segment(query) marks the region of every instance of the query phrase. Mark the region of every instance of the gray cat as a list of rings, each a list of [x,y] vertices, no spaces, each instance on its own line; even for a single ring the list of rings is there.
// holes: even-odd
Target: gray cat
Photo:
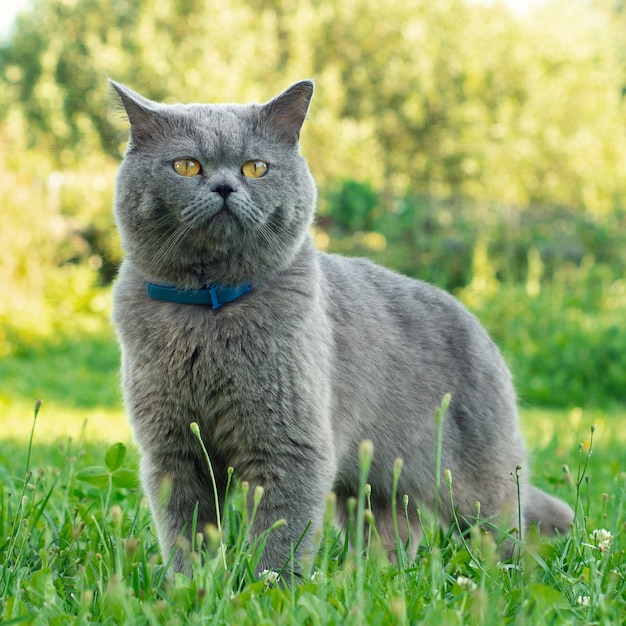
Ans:
[[[475,515],[475,502],[480,501],[482,519],[517,520],[516,466],[521,466],[521,513],[524,529],[534,522],[547,532],[567,532],[574,515],[568,506],[528,484],[526,451],[520,434],[510,374],[498,351],[476,319],[451,296],[428,284],[404,277],[364,260],[325,254],[315,250],[309,235],[317,191],[299,147],[299,136],[313,92],[313,82],[303,80],[264,105],[199,104],[163,106],[113,82],[131,124],[130,143],[117,179],[115,214],[126,256],[115,288],[113,318],[121,342],[123,386],[126,405],[142,455],[141,472],[165,559],[171,556],[181,532],[189,538],[194,508],[198,507],[198,529],[216,520],[211,481],[202,452],[188,425],[197,422],[213,463],[221,495],[229,466],[253,487],[263,485],[264,493],[253,528],[256,535],[283,517],[288,524],[271,533],[258,570],[282,567],[310,520],[315,530],[321,523],[327,493],[336,492],[339,513],[345,518],[347,499],[357,493],[359,478],[358,444],[366,438],[373,441],[374,455],[369,479],[376,524],[385,542],[394,546],[391,493],[394,459],[405,459],[398,494],[408,494],[413,504],[434,505],[435,412],[447,392],[452,398],[443,426],[442,468],[451,469],[458,515],[468,519]],[[182,550],[172,556],[175,569],[191,570]],[[452,512],[443,497],[441,515],[449,522]],[[299,549],[312,547],[313,532],[309,530]]]

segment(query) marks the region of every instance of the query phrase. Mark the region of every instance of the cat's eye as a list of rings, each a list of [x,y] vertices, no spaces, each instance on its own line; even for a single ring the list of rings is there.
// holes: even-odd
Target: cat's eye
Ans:
[[[251,160],[244,163],[241,169],[242,172],[245,177],[255,179],[260,178],[266,174],[269,168],[268,164],[262,161],[258,160]]]
[[[201,168],[199,162],[193,159],[187,158],[178,159],[173,162],[173,169],[181,176],[188,177],[192,177],[197,176],[200,172]]]

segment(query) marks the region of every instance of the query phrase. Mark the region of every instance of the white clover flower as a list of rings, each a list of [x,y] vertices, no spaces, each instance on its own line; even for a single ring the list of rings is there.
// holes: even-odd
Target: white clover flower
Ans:
[[[279,575],[278,572],[271,570],[263,570],[260,575],[266,586],[269,587],[277,583],[279,579]]]
[[[613,537],[611,533],[605,529],[597,529],[590,533],[590,537],[595,546],[603,553],[608,551],[610,547]]]
[[[579,595],[577,598],[577,604],[587,607],[590,606],[590,597],[588,596],[583,596]]]
[[[456,582],[460,589],[464,591],[473,591],[477,586],[475,582],[471,579],[467,577],[461,575],[457,577]]]
[[[323,572],[319,571],[315,571],[311,576],[311,582],[317,584],[322,584],[326,582],[327,582],[327,580],[326,576]]]

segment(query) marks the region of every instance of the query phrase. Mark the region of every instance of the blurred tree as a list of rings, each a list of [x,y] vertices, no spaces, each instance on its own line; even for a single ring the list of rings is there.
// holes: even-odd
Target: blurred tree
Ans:
[[[609,28],[605,30],[605,35],[609,41],[613,44],[622,72],[622,96],[626,95],[626,0],[589,0],[590,5],[606,16]]]
[[[307,152],[320,184],[352,178],[384,190],[384,199],[410,189],[423,194],[502,200],[522,205],[532,203],[583,206],[595,211],[608,211],[626,192],[623,173],[626,162],[626,140],[615,132],[624,120],[621,93],[623,78],[615,49],[605,39],[607,11],[566,1],[549,4],[538,20],[516,18],[503,6],[479,6],[460,0],[406,0],[307,0],[245,0],[226,7],[214,0],[191,4],[180,0],[141,0],[110,3],[106,0],[37,0],[33,11],[22,15],[9,43],[0,52],[0,75],[5,87],[5,113],[15,106],[24,117],[29,146],[47,147],[54,160],[66,167],[98,149],[116,157],[121,153],[107,118],[105,77],[109,75],[160,101],[266,100],[292,81],[308,75],[318,79],[318,93],[305,138]]]
[[[607,25],[598,11],[571,3],[550,4],[540,19],[524,22],[500,6],[475,6],[456,0],[434,3],[415,0],[400,5],[392,0],[349,0],[339,3],[327,0],[322,11],[316,39],[315,73],[333,66],[341,89],[339,117],[367,127],[376,149],[355,170],[396,193],[409,187],[433,195],[495,199],[520,204],[563,204],[607,212],[626,191],[619,173],[626,164],[625,136],[619,132],[624,118],[618,63],[603,37]]]
[[[24,167],[22,151],[49,165],[31,173],[46,188],[48,169],[64,172],[58,195],[60,214],[87,245],[64,251],[58,259],[116,258],[110,215],[110,190],[113,170],[123,148],[107,104],[106,76],[125,82],[152,99],[170,101],[264,101],[293,81],[309,75],[318,80],[316,98],[303,137],[303,147],[322,190],[350,190],[350,198],[330,206],[340,195],[321,193],[321,209],[341,226],[351,222],[356,197],[363,229],[375,228],[390,238],[399,236],[396,223],[424,223],[418,213],[427,203],[409,207],[406,198],[461,198],[475,200],[480,223],[498,221],[498,205],[568,206],[600,215],[623,205],[626,194],[626,145],[622,91],[624,77],[617,47],[605,34],[609,24],[620,24],[621,12],[608,10],[603,0],[587,5],[565,1],[548,3],[538,17],[519,18],[500,5],[485,6],[460,0],[405,0],[243,0],[227,7],[215,0],[193,3],[175,0],[35,0],[32,12],[22,14],[9,40],[0,50],[0,135],[6,166],[16,172]],[[104,261],[102,267],[108,279],[114,271]]]

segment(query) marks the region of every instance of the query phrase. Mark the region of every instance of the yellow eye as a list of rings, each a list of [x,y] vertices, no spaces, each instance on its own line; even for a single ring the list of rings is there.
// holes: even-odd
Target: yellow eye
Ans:
[[[265,175],[269,168],[268,164],[262,161],[258,160],[251,160],[244,163],[241,169],[244,176],[248,178],[257,179]]]
[[[199,162],[193,159],[178,159],[173,162],[173,168],[179,175],[187,177],[192,177],[197,176],[200,172],[201,168]]]

